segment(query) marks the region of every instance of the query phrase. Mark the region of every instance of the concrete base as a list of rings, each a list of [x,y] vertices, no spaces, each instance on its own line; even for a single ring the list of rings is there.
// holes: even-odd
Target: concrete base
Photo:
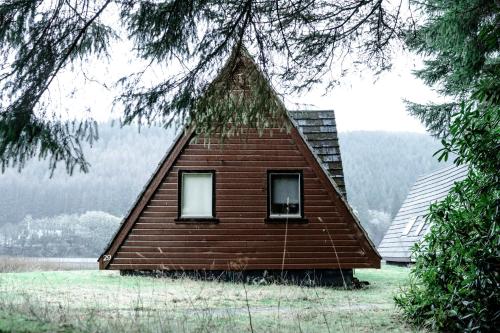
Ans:
[[[390,265],[402,267],[410,267],[414,264],[412,262],[394,261],[386,261],[385,263],[388,265]]]
[[[177,278],[188,277],[193,279],[206,280],[212,280],[232,282],[242,282],[262,284],[275,283],[295,284],[309,286],[316,286],[351,287],[356,285],[356,280],[353,276],[353,269],[343,269],[342,271],[338,269],[314,269],[312,270],[256,270],[234,271],[206,270],[175,271],[159,270],[149,270],[145,271],[139,270],[121,270],[120,275],[148,276]]]

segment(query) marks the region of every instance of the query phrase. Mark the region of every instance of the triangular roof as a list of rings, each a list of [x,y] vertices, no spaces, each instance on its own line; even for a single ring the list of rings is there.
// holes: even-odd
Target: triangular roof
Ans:
[[[430,226],[426,222],[424,216],[428,214],[430,205],[444,199],[456,182],[463,180],[467,176],[468,168],[464,165],[458,167],[454,166],[450,166],[422,176],[414,183],[407,196],[378,247],[379,252],[382,256],[384,260],[399,262],[409,262],[413,261],[411,257],[411,249],[415,243],[420,242],[428,231]]]
[[[362,245],[372,258],[381,259],[375,247],[345,198],[345,188],[343,182],[343,175],[337,137],[335,121],[333,110],[311,111],[287,111],[279,98],[275,95],[277,102],[283,106],[287,118],[292,125],[291,134],[302,142],[304,147],[308,149],[301,152],[321,169],[321,178],[332,187],[340,200],[354,220],[356,232]],[[194,128],[186,126],[176,138],[173,144],[159,164],[152,176],[139,195],[131,209],[126,215],[122,223],[99,259],[101,265],[106,266],[106,260],[101,260],[105,256],[113,256],[133,226],[139,215],[161,183],[162,179],[167,175],[176,160],[195,134]],[[254,61],[243,48],[240,55],[255,68],[269,85],[270,89],[274,90]],[[330,130],[325,136],[315,135],[322,133],[313,125],[312,120],[326,121],[323,125],[329,126]],[[334,153],[329,155],[325,147],[333,148]],[[340,184],[335,183],[334,177],[342,180]],[[330,160],[338,163],[330,168]],[[335,141],[330,144],[329,139]]]

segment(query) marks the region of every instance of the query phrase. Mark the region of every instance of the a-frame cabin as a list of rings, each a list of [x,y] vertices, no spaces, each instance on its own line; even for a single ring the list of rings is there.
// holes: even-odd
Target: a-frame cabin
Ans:
[[[112,240],[99,259],[99,269],[130,271],[251,271],[328,272],[343,272],[343,279],[350,279],[354,268],[379,268],[381,258],[346,201],[342,166],[333,111],[287,111],[285,121],[289,122],[288,131],[277,129],[246,129],[244,137],[231,137],[221,143],[217,137],[211,138],[209,144],[191,128],[185,128],[177,138],[125,218]],[[260,72],[254,61],[244,52],[237,59],[238,73],[246,73],[251,70]]]
[[[429,213],[429,209],[432,204],[443,200],[454,186],[456,182],[463,180],[467,175],[468,167],[465,165],[461,166],[452,166],[446,167],[422,176],[414,183],[407,196],[378,247],[379,252],[387,263],[404,265],[412,263],[416,260],[412,254],[412,248],[416,243],[420,243],[424,241],[424,236],[430,231],[430,226],[425,217]]]

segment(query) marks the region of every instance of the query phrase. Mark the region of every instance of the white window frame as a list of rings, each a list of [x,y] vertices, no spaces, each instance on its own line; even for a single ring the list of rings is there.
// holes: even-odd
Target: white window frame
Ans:
[[[303,177],[301,172],[297,172],[291,171],[292,172],[282,171],[272,171],[268,173],[268,202],[269,218],[273,219],[274,218],[280,219],[287,218],[302,218],[303,214],[302,209],[303,209],[302,183],[303,182],[302,177]],[[298,214],[273,214],[272,209],[272,181],[273,175],[294,175],[298,176],[298,195],[299,203],[298,201],[299,209]]]
[[[180,178],[179,182],[178,195],[178,219],[183,220],[209,219],[215,219],[215,211],[216,207],[215,194],[215,171],[211,170],[180,170],[179,173]],[[184,177],[190,175],[210,175],[211,183],[211,192],[210,190],[211,198],[211,213],[208,215],[189,215],[183,214],[184,187]]]

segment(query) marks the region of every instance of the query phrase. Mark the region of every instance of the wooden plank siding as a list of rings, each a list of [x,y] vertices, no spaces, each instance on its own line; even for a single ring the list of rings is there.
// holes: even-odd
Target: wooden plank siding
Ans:
[[[242,138],[230,138],[222,144],[216,139],[205,142],[189,133],[177,142],[176,155],[167,158],[163,163],[171,164],[163,170],[164,176],[160,179],[153,178],[145,192],[147,200],[134,208],[107,252],[112,258],[106,263],[100,258],[101,268],[124,270],[135,269],[188,270],[194,269],[223,270],[258,269],[327,269],[380,267],[380,258],[341,197],[336,191],[295,128],[289,133],[275,129],[265,131],[260,137],[255,130],[249,130]],[[214,170],[216,175],[215,187],[216,215],[219,223],[176,222],[178,206],[178,174],[180,170]],[[266,223],[267,211],[267,170],[302,170],[304,183],[304,213],[307,224]],[[150,192],[154,184],[154,192]]]

